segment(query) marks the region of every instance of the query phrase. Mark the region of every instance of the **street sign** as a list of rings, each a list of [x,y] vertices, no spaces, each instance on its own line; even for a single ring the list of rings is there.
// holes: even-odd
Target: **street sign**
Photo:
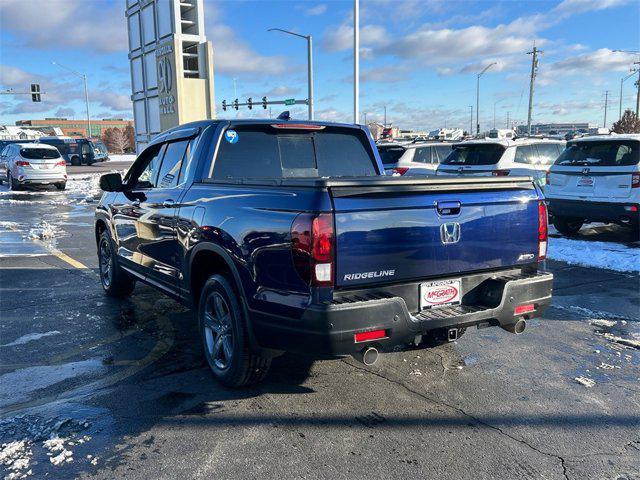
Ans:
[[[291,98],[293,99],[285,99],[284,104],[285,105],[294,105],[295,103],[295,99]]]

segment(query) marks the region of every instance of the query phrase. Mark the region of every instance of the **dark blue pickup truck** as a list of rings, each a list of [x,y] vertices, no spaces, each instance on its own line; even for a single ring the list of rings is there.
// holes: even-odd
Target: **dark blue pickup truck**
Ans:
[[[455,340],[469,327],[498,326],[519,334],[528,318],[540,316],[551,302],[552,276],[539,268],[547,248],[547,212],[540,189],[528,178],[509,177],[481,178],[418,178],[386,176],[368,130],[356,125],[276,120],[199,121],[163,132],[142,152],[124,177],[111,173],[100,178],[104,194],[96,211],[95,229],[102,286],[108,295],[130,295],[138,279],[197,309],[205,357],[216,377],[226,385],[241,386],[263,379],[273,358],[287,351],[317,356],[352,355],[371,365],[379,353]]]

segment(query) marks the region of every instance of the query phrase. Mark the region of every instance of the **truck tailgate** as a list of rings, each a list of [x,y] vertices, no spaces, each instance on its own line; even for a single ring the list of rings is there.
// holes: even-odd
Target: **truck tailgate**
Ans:
[[[370,186],[339,186],[329,188],[334,206],[336,226],[336,285],[346,287],[389,283],[429,278],[454,278],[470,272],[491,269],[500,269],[537,261],[538,241],[538,193],[529,178],[515,178],[511,181],[493,178],[454,180],[416,180],[414,185],[408,178],[401,184]]]

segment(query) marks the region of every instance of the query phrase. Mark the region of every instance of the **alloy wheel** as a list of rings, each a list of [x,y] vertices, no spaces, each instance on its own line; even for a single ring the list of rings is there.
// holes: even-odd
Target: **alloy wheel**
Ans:
[[[206,353],[210,360],[218,369],[223,370],[229,367],[233,354],[233,331],[231,323],[231,312],[227,302],[220,293],[214,291],[207,297],[204,312],[204,317],[203,321]]]

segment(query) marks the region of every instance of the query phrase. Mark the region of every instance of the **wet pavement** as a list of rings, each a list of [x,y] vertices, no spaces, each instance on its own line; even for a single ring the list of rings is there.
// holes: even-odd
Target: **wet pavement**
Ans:
[[[70,179],[67,191],[8,192],[0,186],[0,447],[0,476],[41,478],[394,478],[640,478],[640,349],[633,347],[640,339],[640,275],[550,262],[546,265],[556,276],[554,303],[543,319],[532,321],[523,335],[515,336],[498,329],[470,330],[457,342],[432,349],[386,354],[371,368],[350,359],[311,361],[303,357],[286,356],[277,360],[265,383],[252,389],[230,390],[217,385],[203,364],[190,311],[142,284],[127,301],[103,297],[97,278],[92,222],[97,174],[90,172]],[[600,231],[587,232],[598,241],[628,241],[607,228]]]

